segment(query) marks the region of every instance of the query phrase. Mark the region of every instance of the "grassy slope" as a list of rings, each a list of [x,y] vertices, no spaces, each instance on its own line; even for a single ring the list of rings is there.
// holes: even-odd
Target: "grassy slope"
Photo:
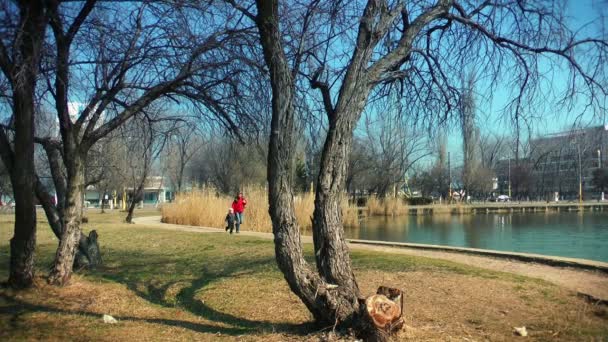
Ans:
[[[319,338],[319,328],[309,324],[310,316],[297,297],[292,294],[275,266],[272,242],[251,237],[214,234],[179,233],[119,223],[122,216],[116,213],[106,214],[89,213],[90,222],[84,230],[98,229],[105,264],[103,269],[77,274],[67,288],[51,288],[39,279],[37,288],[20,293],[0,289],[0,340],[42,339],[47,340],[242,340],[307,340]],[[404,340],[444,340],[470,338],[474,339],[511,340],[513,326],[527,326],[533,339],[591,340],[608,338],[608,333],[605,308],[589,305],[570,292],[544,282],[504,273],[487,271],[444,261],[406,256],[357,251],[352,254],[361,290],[368,295],[380,284],[406,289],[407,328],[399,337]],[[51,263],[57,242],[40,217],[37,260],[40,277]],[[1,215],[0,220],[0,279],[7,278],[8,244],[12,230],[12,216]],[[101,314],[111,314],[121,321],[116,325],[103,324]],[[311,245],[306,247],[307,257],[311,259]]]

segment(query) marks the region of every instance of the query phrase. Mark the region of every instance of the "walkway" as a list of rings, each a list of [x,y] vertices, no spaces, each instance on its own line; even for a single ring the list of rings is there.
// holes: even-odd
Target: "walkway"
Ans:
[[[493,253],[493,256],[476,255],[474,249],[464,249],[440,247],[435,250],[426,248],[434,248],[424,245],[422,250],[412,243],[411,247],[404,247],[409,244],[401,244],[400,248],[391,243],[354,241],[348,244],[351,249],[357,249],[418,256],[447,260],[486,269],[512,273],[545,280],[572,290],[578,293],[604,302],[608,302],[608,273],[600,271],[592,271],[571,267],[559,267],[533,262],[518,261],[511,258],[509,253]],[[143,228],[151,227],[169,230],[203,233],[226,233],[223,229],[204,227],[199,227],[160,223],[160,216],[134,218],[134,222]],[[533,258],[538,257],[545,259],[553,259],[558,261],[575,262],[579,261],[587,266],[594,265],[601,269],[608,270],[608,263],[604,263],[577,259],[563,258],[551,258],[529,254],[515,253],[514,256],[529,256]],[[273,235],[268,233],[241,231],[241,235],[253,236],[266,239],[273,239]],[[302,243],[312,243],[312,236],[302,236]],[[466,250],[465,254],[458,250]]]

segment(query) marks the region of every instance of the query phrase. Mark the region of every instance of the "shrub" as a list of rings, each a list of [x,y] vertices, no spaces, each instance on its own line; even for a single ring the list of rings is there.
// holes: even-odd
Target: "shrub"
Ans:
[[[413,197],[415,198],[410,198],[408,199],[408,203],[411,205],[428,205],[433,203],[433,199],[429,197]]]

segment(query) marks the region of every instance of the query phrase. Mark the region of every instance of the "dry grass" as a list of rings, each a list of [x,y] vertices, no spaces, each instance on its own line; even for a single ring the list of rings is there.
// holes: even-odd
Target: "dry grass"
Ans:
[[[41,278],[34,289],[18,292],[0,288],[0,340],[95,341],[321,341],[326,336],[310,324],[311,316],[296,296],[292,293],[275,265],[273,242],[252,237],[168,231],[120,223],[124,215],[112,213],[102,215],[91,212],[85,230],[98,229],[105,264],[102,268],[74,276],[69,286],[63,288],[49,287]],[[513,335],[513,326],[527,326],[530,335],[526,341],[605,341],[608,337],[607,307],[589,304],[571,292],[545,282],[504,273],[488,271],[439,260],[367,251],[354,251],[352,255],[355,272],[363,294],[371,294],[379,284],[406,289],[406,327],[396,339],[400,341],[511,341],[520,338]],[[43,276],[58,244],[41,218],[38,237],[37,264],[39,274]],[[7,279],[8,243],[12,217],[0,214],[0,279]],[[119,322],[113,325],[102,323],[101,314],[112,314]],[[311,245],[305,245],[306,259],[313,260]]]
[[[173,203],[162,205],[162,222],[197,226],[218,227],[225,227],[224,218],[234,198],[222,195],[211,189],[206,189],[180,194]],[[244,224],[241,229],[262,232],[272,232],[272,226],[268,211],[268,200],[266,190],[262,188],[245,189],[244,194],[248,202],[245,212]],[[314,194],[305,193],[295,197],[295,210],[298,223],[303,230],[309,230],[312,225],[312,218],[314,207]],[[359,223],[356,206],[349,206],[346,198],[342,201],[343,215],[344,225],[357,227]]]
[[[367,203],[368,215],[373,216],[394,216],[407,215],[409,211],[408,205],[400,198],[389,197],[382,199],[373,196],[368,198]]]

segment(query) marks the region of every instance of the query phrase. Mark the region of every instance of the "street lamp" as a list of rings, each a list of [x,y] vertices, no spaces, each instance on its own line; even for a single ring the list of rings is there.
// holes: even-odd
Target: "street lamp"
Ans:
[[[597,153],[598,157],[598,169],[602,168],[601,167],[601,151],[598,147]]]
[[[511,164],[510,160],[511,158],[509,156],[508,163],[508,195],[510,201],[511,199]]]
[[[583,198],[582,187],[582,169],[581,154],[580,147],[577,143],[578,162],[579,166],[579,203],[582,203]]]

